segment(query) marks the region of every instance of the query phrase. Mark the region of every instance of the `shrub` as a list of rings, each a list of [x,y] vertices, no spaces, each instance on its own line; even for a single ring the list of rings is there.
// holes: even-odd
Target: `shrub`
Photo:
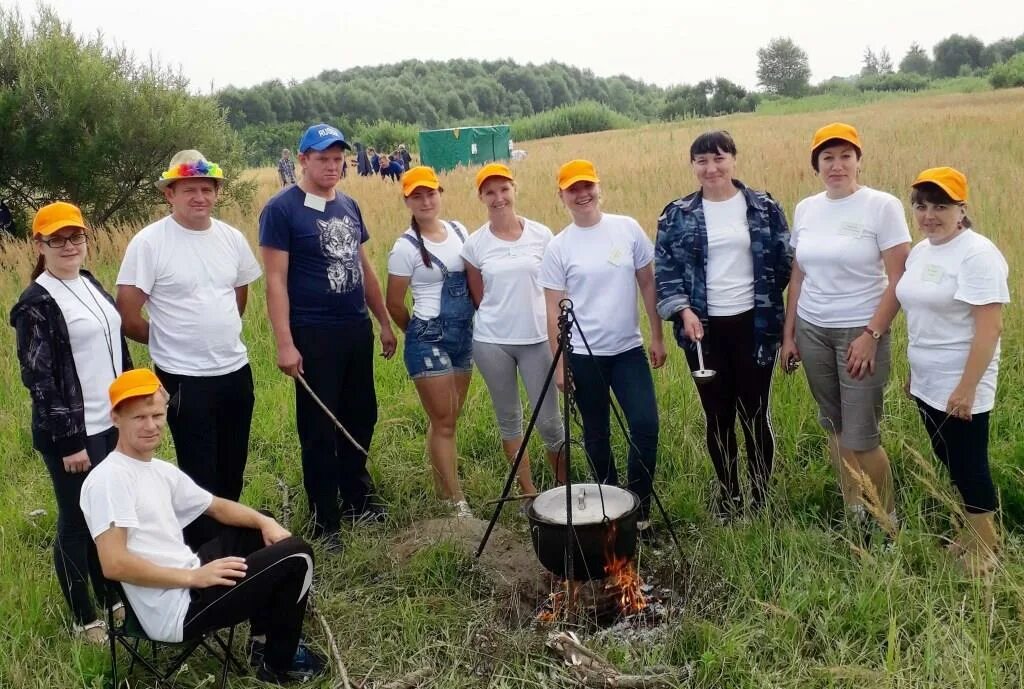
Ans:
[[[511,135],[514,141],[529,140],[631,127],[635,124],[628,118],[599,103],[592,101],[583,101],[576,104],[563,106],[514,121],[511,125]]]
[[[889,74],[876,75],[864,77],[858,80],[857,87],[865,91],[901,91],[914,92],[926,89],[930,84],[930,80],[924,76],[912,73],[887,73]]]
[[[147,218],[159,198],[152,186],[177,150],[198,149],[222,166],[230,180],[225,188],[227,200],[249,201],[255,186],[237,178],[243,166],[242,146],[214,98],[190,94],[187,80],[178,73],[157,65],[139,63],[123,48],[106,48],[99,37],[84,40],[48,8],[40,6],[38,18],[28,28],[17,13],[0,8],[0,149],[0,194],[24,214],[56,198],[78,204],[92,224],[99,225]]]
[[[239,130],[239,134],[245,148],[245,156],[247,164],[251,167],[258,167],[272,164],[279,158],[281,150],[286,147],[294,152],[305,125],[297,122],[288,123],[248,125]],[[347,134],[347,130],[342,129],[343,132]]]
[[[989,76],[989,80],[993,88],[997,89],[1019,87],[1024,86],[1024,53],[1018,53],[1007,61],[996,65],[991,70]]]
[[[385,120],[379,120],[369,125],[358,124],[353,128],[352,141],[358,141],[367,146],[372,146],[378,151],[391,152],[400,144],[405,144],[410,151],[418,150],[418,134],[421,128],[417,125]]]

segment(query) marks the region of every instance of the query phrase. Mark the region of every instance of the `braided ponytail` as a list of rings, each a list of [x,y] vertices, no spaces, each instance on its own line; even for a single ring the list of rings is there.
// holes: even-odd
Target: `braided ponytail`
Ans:
[[[431,262],[429,253],[426,249],[422,237],[421,231],[418,223],[414,215],[411,217],[411,226],[417,238],[419,245],[420,253],[422,261],[427,268],[431,268]]]

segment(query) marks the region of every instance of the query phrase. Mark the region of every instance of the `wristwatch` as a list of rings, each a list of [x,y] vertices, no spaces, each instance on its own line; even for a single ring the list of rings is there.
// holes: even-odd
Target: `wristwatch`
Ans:
[[[881,339],[882,333],[879,331],[874,330],[869,326],[865,326],[864,331],[871,336],[873,340],[877,341]]]

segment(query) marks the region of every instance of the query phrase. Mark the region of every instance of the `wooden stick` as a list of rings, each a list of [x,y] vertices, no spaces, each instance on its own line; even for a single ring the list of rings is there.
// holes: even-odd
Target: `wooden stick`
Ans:
[[[612,687],[624,689],[656,689],[673,686],[683,677],[687,677],[693,672],[688,668],[677,670],[661,667],[651,669],[656,671],[645,675],[628,675],[620,673],[614,666],[601,656],[584,646],[572,632],[556,632],[549,636],[546,644],[562,656],[577,679],[585,685],[594,689],[606,689]]]
[[[496,505],[500,503],[506,502],[523,500],[536,498],[539,494],[537,493],[528,493],[519,495],[511,496],[504,498],[492,500],[485,503],[487,505]]]
[[[368,451],[358,443],[325,404],[314,392],[300,373],[296,372],[295,377],[317,404],[332,421],[353,446],[360,450],[363,454],[368,456]]]
[[[325,618],[320,612],[317,603],[317,591],[314,586],[308,593],[308,604],[311,611],[320,624],[326,636],[333,660],[338,670],[340,678],[336,686],[345,689],[353,689],[345,666],[331,630]],[[282,493],[282,506],[283,512],[282,519],[287,526],[290,522],[291,513],[290,493],[287,484],[278,477],[277,484]]]
[[[319,606],[315,604],[316,598],[315,589],[310,592],[309,602],[313,613],[319,622],[326,636],[331,653],[333,659],[340,677],[334,687],[344,689],[353,689],[346,669],[332,632],[325,618],[319,610]]]

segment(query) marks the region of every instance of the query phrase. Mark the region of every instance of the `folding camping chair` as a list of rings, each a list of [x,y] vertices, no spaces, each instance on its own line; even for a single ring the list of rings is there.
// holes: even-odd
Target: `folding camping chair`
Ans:
[[[117,646],[122,646],[127,652],[131,659],[125,678],[132,673],[136,662],[142,665],[156,680],[156,687],[173,686],[173,677],[198,648],[202,647],[221,664],[219,688],[224,689],[229,668],[233,666],[240,675],[248,674],[247,668],[235,658],[231,650],[236,624],[226,628],[228,632],[226,642],[221,635],[223,629],[209,631],[197,638],[179,642],[160,642],[151,640],[143,629],[128,600],[120,583],[108,580],[108,585],[117,593],[124,606],[125,615],[123,623],[115,623],[114,606],[107,606],[107,618],[113,689],[117,689],[119,685],[117,658]],[[174,649],[175,653],[170,659],[163,661],[158,657],[164,648]],[[148,659],[142,648],[142,642],[149,642],[150,650]]]

